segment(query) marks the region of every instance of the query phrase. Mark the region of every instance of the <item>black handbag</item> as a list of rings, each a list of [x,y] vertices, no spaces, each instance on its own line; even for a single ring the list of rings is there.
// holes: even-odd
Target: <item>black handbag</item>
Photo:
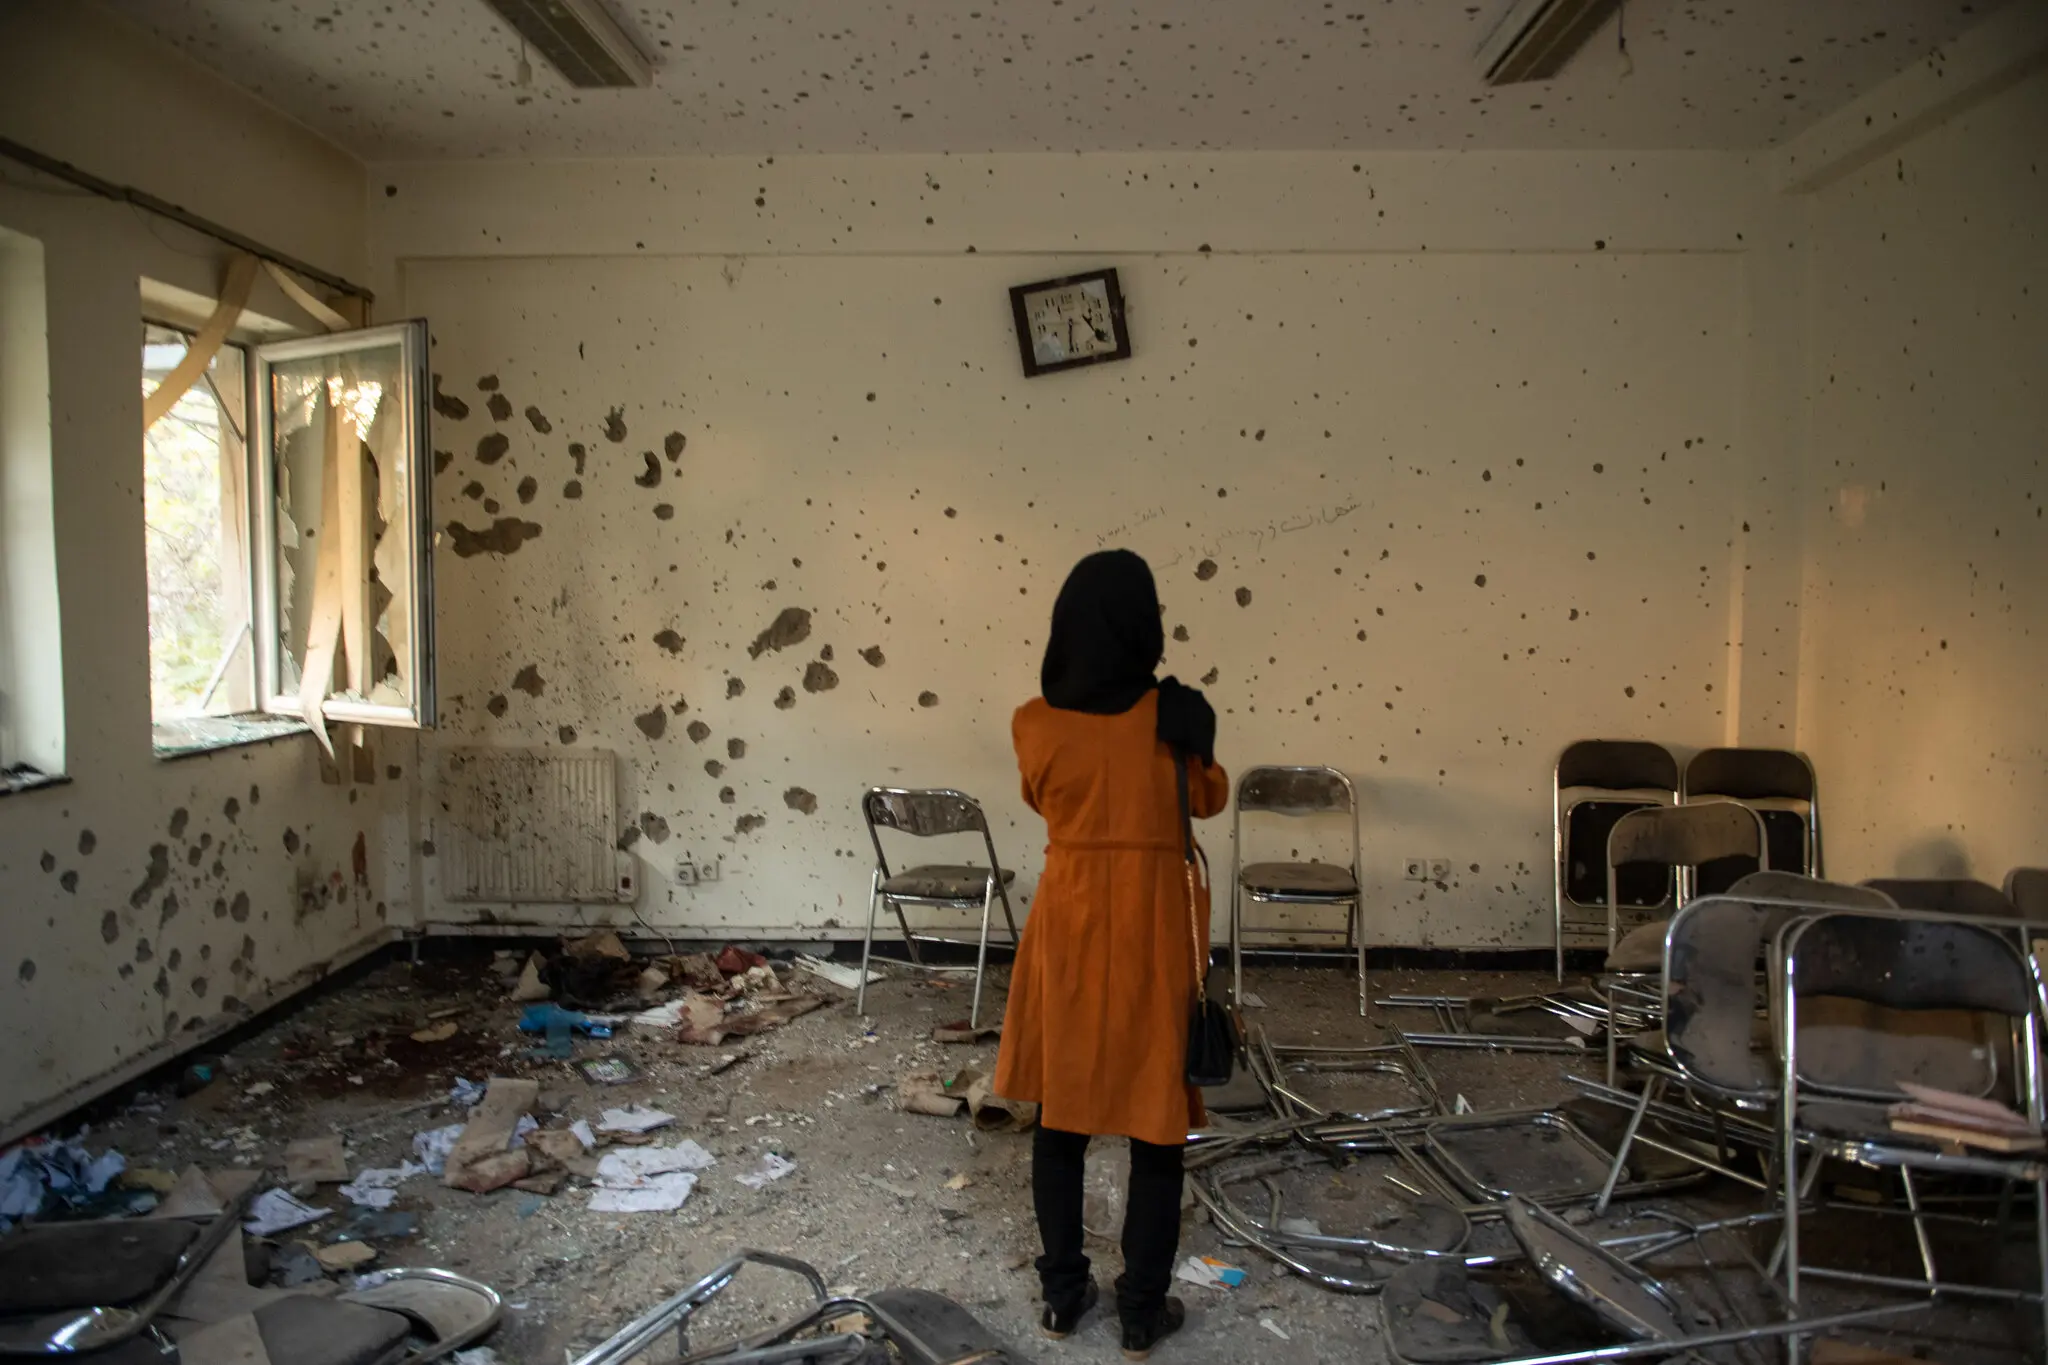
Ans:
[[[1198,917],[1197,864],[1201,854],[1192,834],[1187,757],[1175,750],[1174,756],[1184,848],[1184,875],[1196,985],[1191,1005],[1184,1078],[1189,1086],[1216,1087],[1229,1083],[1240,1046],[1240,1033],[1235,1019],[1228,1007],[1210,995],[1210,962],[1202,951]]]

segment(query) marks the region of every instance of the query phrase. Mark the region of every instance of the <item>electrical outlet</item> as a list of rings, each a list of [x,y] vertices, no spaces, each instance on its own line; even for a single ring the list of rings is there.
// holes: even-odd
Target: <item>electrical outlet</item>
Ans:
[[[684,886],[695,886],[699,880],[697,867],[692,861],[685,859],[678,862],[675,869],[675,879],[678,884]]]
[[[1447,882],[1451,874],[1450,860],[1441,858],[1433,858],[1428,861],[1428,874],[1427,879],[1432,882],[1442,883]]]
[[[697,871],[699,882],[716,882],[722,879],[722,856],[709,863],[699,863]]]
[[[1403,875],[1405,880],[1420,882],[1429,880],[1429,860],[1421,857],[1409,857],[1404,860]]]

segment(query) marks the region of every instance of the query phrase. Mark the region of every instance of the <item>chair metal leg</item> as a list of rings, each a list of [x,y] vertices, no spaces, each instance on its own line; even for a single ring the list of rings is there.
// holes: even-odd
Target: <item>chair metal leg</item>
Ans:
[[[2035,1184],[2035,1217],[2038,1265],[2040,1280],[2041,1350],[2048,1353],[2048,1179],[2036,1179]]]
[[[1911,1168],[1902,1166],[1899,1171],[1926,1280],[1931,1288],[1939,1283],[1930,1241],[1923,1217],[1917,1188]]]
[[[1618,1069],[1618,1024],[1616,1016],[1616,1003],[1611,988],[1606,1001],[1608,1016],[1605,1029],[1606,1071],[1605,1082],[1611,1089],[1617,1085]]]
[[[1232,887],[1229,929],[1233,976],[1232,1005],[1241,1011],[1243,1007],[1243,960],[1241,936],[1241,904],[1242,886],[1239,880],[1234,879]]]
[[[899,921],[899,925],[912,963],[922,967],[922,957],[915,937],[909,927],[901,903],[893,897],[883,896],[891,907]]]
[[[1354,938],[1356,943],[1359,1017],[1363,1020],[1369,1020],[1369,1000],[1370,996],[1365,933],[1365,917],[1362,898],[1353,903],[1352,910],[1355,925]]]
[[[1613,1162],[1594,1207],[1595,1217],[1605,1215],[1624,1167],[1627,1156],[1648,1110],[1664,1081],[1662,1075],[1653,1075],[1646,1081],[1642,1096],[1631,1117],[1616,1150]]]
[[[1021,936],[1016,923],[1006,886],[998,879],[997,884],[997,893],[1000,897],[1009,931],[1011,945],[1013,949],[1021,942]]]
[[[877,903],[879,896],[881,876],[878,868],[871,876],[871,886],[865,934],[864,934],[860,981],[857,991],[856,1014],[865,1017],[865,1000],[877,913]]]
[[[980,927],[979,942],[969,1023],[970,1030],[979,1029],[979,1006],[981,1001],[987,954],[990,919],[995,896],[995,879],[992,875],[988,880],[985,890]]]

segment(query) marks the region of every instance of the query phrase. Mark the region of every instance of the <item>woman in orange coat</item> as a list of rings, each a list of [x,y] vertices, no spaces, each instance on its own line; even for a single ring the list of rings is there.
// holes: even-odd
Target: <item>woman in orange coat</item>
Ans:
[[[1034,1142],[1033,1197],[1045,1253],[1037,1261],[1045,1303],[1040,1327],[1055,1339],[1070,1334],[1099,1296],[1083,1251],[1082,1182],[1089,1135],[1121,1135],[1130,1138],[1131,1172],[1122,1241],[1125,1269],[1116,1286],[1124,1354],[1139,1360],[1185,1320],[1182,1303],[1167,1296],[1179,1234],[1183,1150],[1189,1129],[1206,1122],[1199,1093],[1184,1080],[1190,1008],[1208,958],[1209,895],[1198,875],[1191,895],[1176,765],[1186,765],[1189,815],[1208,819],[1227,804],[1227,777],[1214,762],[1215,713],[1200,693],[1154,674],[1163,653],[1161,611],[1150,567],[1131,551],[1108,551],[1081,560],[1059,594],[1041,673],[1042,698],[1020,708],[1012,725],[1026,800],[1049,824],[1047,859],[1013,968],[996,1078],[998,1093],[1042,1106]]]

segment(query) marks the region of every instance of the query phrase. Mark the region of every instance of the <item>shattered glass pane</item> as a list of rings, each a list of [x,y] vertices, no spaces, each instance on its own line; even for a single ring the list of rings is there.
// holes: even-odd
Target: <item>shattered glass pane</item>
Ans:
[[[411,569],[405,528],[413,516],[406,415],[401,404],[386,398],[403,392],[403,347],[393,344],[273,363],[270,371],[276,489],[278,616],[281,691],[297,695],[311,649],[325,640],[334,646],[330,698],[389,706],[410,707],[415,692],[409,668],[412,626],[405,580]]]

